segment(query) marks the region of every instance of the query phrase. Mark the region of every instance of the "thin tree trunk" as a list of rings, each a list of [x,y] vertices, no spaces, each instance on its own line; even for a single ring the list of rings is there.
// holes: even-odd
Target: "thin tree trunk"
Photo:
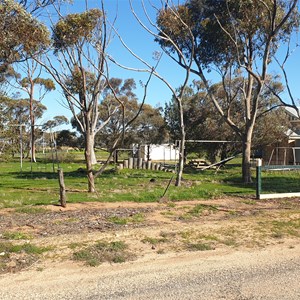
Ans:
[[[252,183],[251,168],[251,152],[252,138],[253,126],[252,126],[248,128],[246,134],[245,132],[245,137],[243,141],[243,145],[242,162],[242,172],[243,182],[246,183]]]
[[[180,186],[181,184],[183,171],[184,167],[184,163],[185,143],[185,136],[186,135],[182,136],[181,137],[179,148],[179,159],[177,175],[176,179],[175,186]]]
[[[36,157],[35,152],[36,154],[35,139],[35,131],[34,120],[30,123],[32,123],[31,128],[30,138],[31,150],[31,162],[36,162]]]
[[[92,153],[94,153],[93,148],[93,138],[91,138],[91,134],[89,134],[89,130],[88,129],[85,138],[85,158],[87,171],[88,183],[88,192],[93,193],[95,192],[94,178],[93,169],[92,157]]]
[[[33,99],[33,83],[32,85],[30,97],[30,116],[31,128],[30,137],[31,155],[31,162],[36,162],[35,151],[35,120],[34,116]]]
[[[64,179],[63,171],[60,167],[60,169],[58,169],[59,180],[60,192],[60,203],[62,207],[66,207],[66,195]]]
[[[184,121],[183,110],[182,104],[180,99],[177,99],[177,100],[179,111],[180,124],[181,136],[179,148],[179,159],[177,175],[176,179],[175,186],[180,186],[181,184],[183,171],[184,167],[185,155],[185,141],[186,137]]]

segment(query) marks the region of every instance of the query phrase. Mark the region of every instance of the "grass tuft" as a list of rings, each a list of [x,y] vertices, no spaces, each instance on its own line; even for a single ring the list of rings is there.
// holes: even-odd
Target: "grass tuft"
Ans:
[[[122,241],[114,241],[112,242],[100,241],[95,244],[84,248],[78,251],[74,252],[73,257],[74,260],[83,262],[89,266],[97,266],[104,262],[115,263],[122,263],[133,259],[134,255],[128,251],[128,246]]]
[[[188,244],[187,248],[191,251],[205,251],[214,250],[215,248],[211,245],[206,243],[198,242],[199,243],[194,243]]]
[[[139,223],[143,223],[141,222],[145,221],[145,217],[144,214],[140,213],[138,213],[131,216],[127,217],[111,216],[107,218],[108,221],[115,224],[120,225],[125,225],[130,223],[134,224]]]
[[[21,232],[4,232],[2,235],[3,238],[9,240],[28,240],[32,239],[32,236]]]

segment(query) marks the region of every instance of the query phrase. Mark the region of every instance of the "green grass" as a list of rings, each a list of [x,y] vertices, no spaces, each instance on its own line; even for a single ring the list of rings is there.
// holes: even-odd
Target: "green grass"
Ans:
[[[192,243],[187,245],[187,249],[191,251],[203,251],[214,250],[214,247],[212,245],[205,243],[200,242],[196,243]]]
[[[125,217],[113,216],[108,217],[107,220],[112,223],[119,225],[125,225],[131,223],[141,223],[145,220],[145,216],[142,214],[140,212],[129,217]]]
[[[285,221],[272,221],[272,231],[274,236],[279,237],[283,237],[284,235],[288,235],[293,236],[300,237],[300,218],[297,219]]]
[[[215,206],[211,205],[197,204],[199,205],[195,205],[192,209],[188,211],[188,214],[192,214],[190,215],[195,216],[201,215],[204,211],[215,211],[218,209]]]
[[[300,183],[299,185],[300,177],[300,171],[298,170],[294,170],[292,171],[266,171],[262,172],[262,193],[281,193],[300,192]]]
[[[45,252],[50,250],[50,248],[48,247],[39,247],[35,245],[29,243],[19,244],[13,244],[9,242],[0,242],[0,252],[5,254],[4,255],[4,256],[8,255],[11,253],[19,253],[23,252],[27,254],[32,254],[39,255]]]
[[[13,232],[4,232],[2,235],[3,238],[9,240],[28,240],[32,239],[32,236],[25,233],[19,232],[20,231],[15,231]]]
[[[163,243],[165,243],[169,241],[166,237],[161,237],[157,238],[153,237],[146,237],[141,240],[142,243],[148,243],[152,245],[157,245]]]
[[[67,191],[67,203],[73,203],[94,201],[105,202],[121,202],[125,201],[142,202],[152,202],[159,201],[165,190],[173,174],[159,171],[137,170],[126,170],[114,171],[113,166],[94,182],[98,193],[92,194],[87,193],[87,179],[84,171],[85,167],[82,157],[82,153],[75,153],[76,159],[72,162],[64,162],[59,165],[64,171],[65,183]],[[35,206],[40,205],[58,204],[59,196],[59,191],[57,171],[57,164],[53,173],[53,163],[41,160],[37,163],[33,164],[24,160],[21,173],[19,161],[0,162],[0,208],[9,207],[20,208],[19,213],[38,213]],[[174,202],[183,200],[208,199],[224,196],[222,195],[249,196],[255,197],[255,183],[244,185],[241,180],[241,171],[240,160],[234,160],[216,173],[215,169],[188,173],[184,172],[182,186],[175,188],[174,181],[170,186],[165,197]],[[300,177],[300,171],[286,172],[263,172],[263,192],[277,192],[300,191],[299,183]],[[149,181],[155,178],[154,182]]]
[[[74,252],[73,257],[74,260],[83,262],[89,266],[97,266],[104,262],[115,263],[122,263],[129,260],[133,259],[134,255],[128,251],[128,245],[122,241],[114,241],[110,242],[104,241],[100,241],[92,245],[84,248],[78,251]]]

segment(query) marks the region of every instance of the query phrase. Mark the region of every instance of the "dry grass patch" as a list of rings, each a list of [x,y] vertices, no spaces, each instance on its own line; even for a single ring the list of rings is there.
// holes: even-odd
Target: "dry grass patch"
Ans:
[[[110,242],[104,241],[99,241],[99,242],[80,250],[73,253],[73,259],[77,261],[83,261],[86,265],[91,266],[97,266],[104,262],[115,263],[122,263],[129,260],[133,260],[136,256],[128,250],[128,245],[122,241],[114,241]]]

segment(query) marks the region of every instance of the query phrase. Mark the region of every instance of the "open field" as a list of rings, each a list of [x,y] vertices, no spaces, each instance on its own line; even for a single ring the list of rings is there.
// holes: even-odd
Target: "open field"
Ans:
[[[72,162],[60,163],[60,167],[64,170],[65,183],[67,191],[68,202],[71,203],[92,201],[107,202],[120,202],[124,201],[145,202],[154,202],[159,200],[163,194],[173,174],[168,172],[140,170],[128,170],[116,171],[113,167],[109,167],[102,176],[96,179],[96,187],[97,193],[91,195],[87,193],[87,179],[84,171],[85,167],[84,163],[80,161]],[[57,171],[57,164],[40,162],[35,164],[24,162],[21,173],[19,161],[7,163],[0,163],[1,176],[0,187],[0,207],[16,207],[26,205],[57,204],[59,197],[59,189]],[[230,165],[226,169],[220,170],[216,173],[215,170],[207,170],[203,173],[185,174],[182,187],[176,189],[172,183],[167,194],[168,199],[176,201],[215,197],[224,194],[255,194],[254,185],[250,186],[245,186],[240,182],[239,175],[240,169],[234,165]]]
[[[175,181],[174,174],[160,171],[134,170],[117,170],[111,165],[96,181],[96,194],[87,194],[87,181],[84,162],[77,158],[74,162],[65,162],[58,164],[47,161],[41,161],[35,164],[24,161],[21,170],[19,161],[9,162],[0,162],[0,208],[11,207],[21,207],[25,205],[41,205],[58,204],[59,191],[57,167],[63,168],[67,193],[68,203],[87,202],[91,201],[104,202],[120,202],[124,201],[143,202],[155,202],[160,200],[166,189],[171,178]],[[166,194],[166,200],[175,201],[201,199],[209,199],[224,196],[240,196],[255,197],[255,182],[245,186],[241,181],[241,174],[240,160],[234,160],[219,170],[194,171],[190,169],[184,174],[182,186],[177,188],[172,183]],[[290,192],[300,192],[300,171],[295,171],[271,172],[263,172],[262,193]],[[252,173],[255,177],[255,169]]]

